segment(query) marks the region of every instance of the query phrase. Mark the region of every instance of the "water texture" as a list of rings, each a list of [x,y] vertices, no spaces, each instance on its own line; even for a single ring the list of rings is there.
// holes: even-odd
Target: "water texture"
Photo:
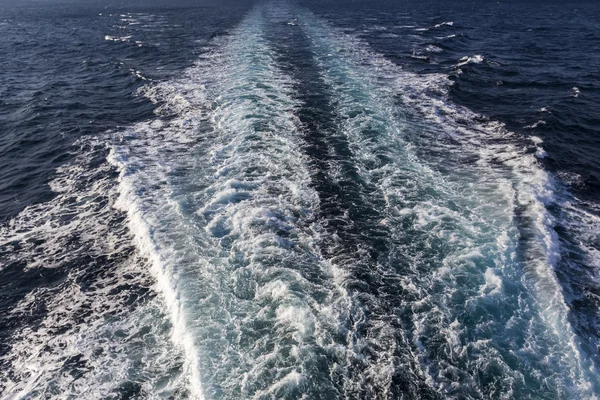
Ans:
[[[315,2],[308,0],[217,4],[24,3],[0,6],[3,60],[0,118],[1,195],[0,256],[0,396],[4,398],[333,399],[473,399],[494,398],[593,399],[600,393],[598,369],[600,262],[597,143],[598,53],[562,43],[560,37],[593,47],[595,5],[461,3]]]

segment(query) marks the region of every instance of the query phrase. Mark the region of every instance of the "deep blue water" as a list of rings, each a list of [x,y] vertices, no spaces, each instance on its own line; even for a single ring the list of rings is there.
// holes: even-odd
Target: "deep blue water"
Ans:
[[[383,1],[89,2],[26,1],[0,3],[0,398],[174,398],[241,399],[245,398],[590,399],[600,395],[600,230],[600,113],[600,7],[587,2]]]

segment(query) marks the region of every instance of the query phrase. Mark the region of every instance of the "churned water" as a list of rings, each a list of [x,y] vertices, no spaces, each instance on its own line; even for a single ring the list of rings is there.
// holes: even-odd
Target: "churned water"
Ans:
[[[599,67],[598,7],[589,4],[453,2],[266,1],[255,2],[109,3],[30,2],[0,5],[0,160],[0,339],[0,395],[4,398],[331,399],[336,398],[471,399],[494,398],[593,399],[599,395],[600,258]]]

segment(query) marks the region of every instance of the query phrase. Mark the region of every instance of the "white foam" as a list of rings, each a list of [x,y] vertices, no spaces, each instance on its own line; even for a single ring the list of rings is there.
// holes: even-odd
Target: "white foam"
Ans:
[[[474,55],[472,56],[465,56],[460,59],[458,65],[457,63],[457,67],[460,67],[469,64],[479,64],[483,62],[484,61],[484,57],[480,55]]]
[[[543,143],[543,139],[537,136],[532,136],[531,135],[530,140],[537,145],[539,145]]]
[[[161,105],[156,113],[169,117],[164,123],[148,122],[137,125],[126,134],[127,140],[114,146],[110,159],[120,170],[120,199],[117,205],[127,212],[130,228],[135,235],[137,246],[152,262],[152,271],[170,311],[174,330],[173,338],[186,354],[192,393],[195,397],[209,396],[213,386],[219,386],[224,394],[241,393],[246,397],[275,392],[294,380],[289,368],[308,368],[314,361],[314,342],[325,351],[334,344],[326,338],[341,329],[338,310],[346,301],[333,291],[328,280],[318,283],[307,279],[312,274],[333,274],[331,266],[322,259],[317,247],[318,233],[310,226],[319,205],[318,195],[310,185],[310,163],[302,151],[302,139],[294,109],[297,105],[291,95],[292,81],[278,70],[274,52],[263,37],[265,21],[261,9],[257,6],[228,37],[217,38],[218,50],[205,56],[176,80],[149,86],[141,92]],[[264,334],[252,333],[260,325],[271,327]],[[316,302],[315,293],[329,293]],[[183,175],[171,176],[176,171],[184,171]]]
[[[132,36],[131,35],[127,36],[120,36],[122,37],[116,36],[106,35],[105,38],[106,41],[125,42],[126,42],[130,40]]]
[[[267,390],[261,391],[256,394],[256,398],[269,397],[282,397],[287,389],[291,387],[296,387],[302,384],[306,379],[303,375],[296,371],[292,371],[286,375],[274,384]]]
[[[542,148],[538,148],[535,154],[537,158],[542,159],[547,157],[548,155],[548,153]]]
[[[440,47],[433,45],[428,45],[426,48],[427,51],[432,52],[438,53],[443,51]]]
[[[284,22],[296,17],[310,38],[324,80],[336,97],[335,112],[343,117],[338,128],[348,141],[359,176],[375,189],[372,197],[384,199],[383,220],[392,251],[398,251],[409,266],[402,272],[369,261],[365,251],[356,250],[356,259],[324,258],[319,247],[325,230],[318,220],[319,198],[311,184],[311,163],[303,152],[302,128],[295,115],[294,82],[277,67],[277,56],[265,38],[265,11],[258,6],[229,37],[216,38],[219,50],[205,56],[175,81],[147,85],[141,92],[160,105],[155,119],[137,125],[114,139],[109,160],[119,171],[119,198],[115,206],[126,213],[137,249],[149,262],[137,261],[131,265],[151,268],[154,279],[171,316],[173,340],[185,354],[186,362],[181,380],[189,385],[188,397],[237,394],[242,397],[282,397],[288,390],[307,391],[318,377],[309,373],[322,353],[337,361],[331,371],[343,376],[341,392],[348,397],[371,390],[390,398],[398,369],[406,368],[444,395],[467,387],[475,397],[483,397],[478,378],[490,369],[503,371],[497,393],[510,399],[524,377],[505,362],[499,345],[486,336],[486,324],[498,330],[526,325],[530,328],[524,347],[511,347],[511,354],[528,366],[543,365],[552,376],[527,376],[561,388],[561,396],[589,397],[594,370],[581,356],[554,268],[560,257],[560,245],[553,228],[556,222],[545,206],[556,203],[556,184],[531,155],[520,148],[501,124],[486,121],[447,100],[446,88],[451,84],[443,75],[420,76],[404,71],[369,49],[365,42],[336,30],[315,16],[287,5],[270,5]],[[386,300],[355,288],[353,268],[361,262],[397,285],[398,293],[406,297],[396,314],[381,318],[363,305]],[[32,228],[28,234],[12,225],[1,243],[30,238],[33,232],[50,232],[54,238],[81,226],[90,245],[102,248],[108,245],[91,239],[112,234],[106,226],[98,230],[84,207],[76,210],[81,218],[66,228],[43,213],[28,212]],[[504,279],[525,287],[518,300],[520,308],[504,328],[487,318],[470,333],[463,313],[484,310],[510,294],[503,286]],[[10,391],[26,393],[43,382],[57,363],[38,359],[18,364],[25,371],[33,371],[29,383]],[[81,337],[71,331],[60,339],[71,349],[80,348],[78,339],[84,336],[87,350],[101,324],[97,322]],[[47,258],[33,261],[32,267],[61,262],[69,254],[48,245],[41,250]],[[57,193],[70,193],[72,170],[52,184]],[[518,260],[519,228],[526,229],[527,260]],[[408,336],[389,321],[400,315],[410,317]],[[77,290],[67,291],[54,308],[69,308],[68,298],[80,299]],[[118,324],[135,324],[140,315],[135,312]],[[539,349],[548,344],[546,360],[536,358]],[[50,336],[46,333],[35,338],[35,349]],[[33,294],[25,299],[17,310],[27,310]],[[461,165],[454,173],[443,172],[444,166]],[[464,292],[466,300],[457,306],[454,298]],[[419,153],[419,144],[432,151],[430,155]],[[516,221],[517,210],[530,223]],[[335,233],[327,241],[340,246]],[[541,155],[541,140],[532,139]],[[468,156],[463,163],[457,164],[456,157]],[[590,223],[592,217],[581,215],[581,220]],[[27,330],[18,343],[26,344]],[[49,320],[66,315],[55,312]],[[94,190],[103,191],[104,180]]]
[[[3,267],[15,262],[25,263],[24,269],[45,275],[48,269],[57,269],[56,275],[65,274],[61,280],[50,285],[33,286],[27,294],[10,312],[9,319],[31,321],[33,316],[39,318],[14,332],[8,341],[9,349],[0,361],[6,368],[0,382],[0,395],[4,398],[44,398],[60,396],[102,398],[110,397],[125,383],[139,384],[143,391],[155,392],[157,396],[173,396],[180,385],[182,376],[175,372],[182,356],[171,344],[168,332],[169,323],[162,311],[164,305],[151,295],[152,278],[146,270],[147,263],[131,246],[131,238],[111,205],[117,195],[115,186],[110,177],[111,167],[105,163],[95,166],[91,163],[104,152],[103,140],[83,138],[74,146],[77,151],[75,160],[59,168],[50,186],[57,194],[51,201],[28,207],[0,229],[0,247],[20,243],[2,262]],[[132,371],[130,365],[142,360],[141,364]],[[41,307],[44,311],[37,315]]]
[[[546,121],[542,120],[540,120],[530,125],[525,126],[526,129],[534,129],[540,126],[545,125],[546,125]]]
[[[450,34],[452,35],[448,35],[443,37],[440,37],[437,39],[444,40],[453,38],[457,36],[456,34]]]
[[[539,336],[546,326],[552,332],[537,342],[557,349],[550,354],[556,369],[556,383],[565,387],[563,394],[591,395],[595,374],[587,372],[595,366],[583,358],[574,332],[568,321],[568,310],[554,270],[560,258],[560,244],[554,230],[555,222],[546,207],[556,203],[556,187],[552,179],[535,160],[546,155],[541,146],[535,155],[527,153],[506,139],[515,137],[500,124],[491,122],[475,123],[481,117],[447,101],[446,89],[450,83],[441,75],[419,76],[406,72],[370,51],[366,43],[311,19],[309,34],[325,52],[328,46],[347,50],[335,53],[337,58],[320,59],[327,79],[339,95],[341,108],[369,110],[369,119],[353,118],[344,128],[354,153],[367,164],[373,162],[373,154],[383,153],[371,140],[360,137],[364,127],[375,128],[381,137],[385,136],[387,149],[394,149],[394,155],[385,153],[388,159],[399,160],[398,166],[373,169],[375,178],[364,178],[381,182],[386,202],[392,207],[390,216],[385,219],[387,227],[406,226],[397,217],[411,218],[417,227],[444,238],[454,238],[454,251],[445,260],[447,265],[433,282],[449,288],[448,296],[456,290],[455,275],[466,273],[472,274],[474,280],[484,278],[483,292],[500,293],[501,284],[499,272],[517,281],[524,279],[533,299],[533,309],[520,317],[527,319]],[[429,134],[445,134],[461,143],[454,150],[450,143],[437,147],[450,155],[471,151],[479,159],[472,167],[467,164],[461,165],[461,176],[469,176],[462,184],[460,176],[453,176],[451,181],[428,169],[426,163],[411,154],[411,145],[402,140],[405,133],[418,130],[419,139]],[[528,240],[528,255],[534,259],[526,261],[525,275],[519,279],[521,266],[515,259],[520,237],[515,217],[509,209],[522,211],[532,223],[525,228],[534,234]],[[423,314],[415,313],[416,337],[422,332],[426,337],[431,326],[427,321],[440,321],[452,314],[442,303],[435,303],[434,312],[428,307]],[[410,107],[394,115],[393,95],[401,95],[405,105],[420,110],[423,116],[435,124],[420,128],[418,124],[405,128],[401,122],[404,114],[412,114]],[[417,342],[417,347],[422,350],[422,365],[432,385],[444,391],[453,385],[432,371],[444,371],[439,360],[428,360],[423,343]],[[442,192],[436,203],[418,201],[409,212],[404,204],[411,201],[411,192],[422,185],[432,185],[432,191]],[[459,65],[484,62],[482,55],[462,58]],[[522,373],[504,365],[503,369],[518,382]],[[490,244],[495,242],[483,232],[496,232],[498,245],[496,249]],[[486,267],[481,275],[479,263],[493,261],[494,268]],[[420,277],[420,282],[413,284],[426,294],[428,290]],[[446,321],[448,331],[444,335],[453,337],[451,321]],[[422,307],[434,300],[425,296],[418,305]],[[457,348],[455,356],[458,360],[467,353]],[[452,198],[452,208],[441,205]],[[456,204],[461,204],[462,212],[455,211]],[[426,146],[436,145],[434,137]],[[569,376],[578,376],[572,385]],[[343,77],[347,84],[337,84]],[[405,175],[402,170],[409,170],[411,175]],[[503,168],[495,167],[499,161]],[[402,183],[394,185],[396,178]],[[349,113],[342,109],[340,115]],[[496,352],[491,347],[486,352]],[[370,169],[361,167],[362,172]]]
[[[502,279],[495,273],[493,269],[487,268],[485,274],[485,284],[481,286],[480,291],[481,295],[497,295],[501,294],[502,290]]]

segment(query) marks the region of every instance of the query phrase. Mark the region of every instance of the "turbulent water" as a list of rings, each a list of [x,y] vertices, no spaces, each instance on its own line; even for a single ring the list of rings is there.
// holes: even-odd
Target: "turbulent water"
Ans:
[[[27,3],[1,5],[0,142],[0,394],[3,398],[334,399],[481,399],[485,398],[590,399],[600,396],[600,220],[599,105],[600,97],[597,9],[594,5],[411,2],[265,1],[258,2],[165,4]]]

